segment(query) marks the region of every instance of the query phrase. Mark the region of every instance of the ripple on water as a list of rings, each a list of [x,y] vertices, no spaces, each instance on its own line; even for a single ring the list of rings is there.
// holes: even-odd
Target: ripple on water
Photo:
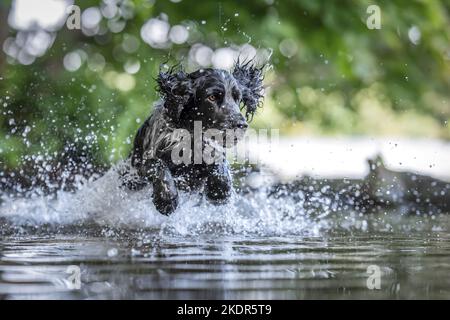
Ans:
[[[330,205],[329,199],[311,199],[317,203],[308,205],[291,197],[278,198],[268,197],[263,190],[248,195],[236,194],[227,205],[213,206],[197,195],[181,195],[181,206],[170,218],[157,213],[149,196],[150,188],[134,193],[120,188],[117,173],[113,170],[100,179],[82,184],[76,192],[59,192],[56,197],[34,196],[30,198],[8,197],[4,194],[0,210],[0,298],[82,298],[213,299],[384,298],[449,298],[450,220],[448,216],[407,216],[392,212],[364,215],[352,210],[337,210]],[[366,285],[368,265],[379,266],[383,276],[381,290],[368,290]],[[71,265],[80,266],[82,285],[80,290],[71,290],[67,284],[67,268]]]

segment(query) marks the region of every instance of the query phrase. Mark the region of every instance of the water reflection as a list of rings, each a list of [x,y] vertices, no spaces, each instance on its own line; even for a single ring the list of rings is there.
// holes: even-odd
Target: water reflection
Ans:
[[[400,298],[450,298],[450,262],[448,258],[450,251],[450,234],[446,232],[417,232],[379,232],[351,234],[331,234],[318,237],[261,237],[213,236],[187,237],[161,236],[156,233],[124,233],[114,238],[70,236],[32,237],[6,237],[0,245],[0,294],[2,298],[13,299],[83,299],[175,299],[283,299]],[[378,265],[382,273],[380,290],[369,290],[366,284],[368,276],[366,268],[370,265]],[[66,270],[69,265],[79,266],[81,271],[81,290],[69,290]],[[441,223],[447,226],[449,219],[443,217]]]

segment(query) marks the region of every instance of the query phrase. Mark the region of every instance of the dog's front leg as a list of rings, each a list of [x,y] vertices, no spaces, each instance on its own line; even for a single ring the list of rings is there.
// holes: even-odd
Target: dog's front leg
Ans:
[[[208,176],[207,176],[205,188],[206,197],[212,202],[218,204],[225,203],[231,195],[232,189],[232,180],[227,161],[226,160],[220,164],[215,164],[209,167],[207,171]]]
[[[175,182],[169,169],[161,159],[147,159],[141,166],[138,171],[141,177],[147,177],[153,185],[153,202],[157,210],[162,214],[169,215],[174,212],[178,205],[178,191]]]

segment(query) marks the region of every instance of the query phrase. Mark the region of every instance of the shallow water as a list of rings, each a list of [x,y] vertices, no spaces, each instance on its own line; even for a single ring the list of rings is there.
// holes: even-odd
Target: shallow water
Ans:
[[[0,247],[0,297],[11,299],[70,299],[75,298],[104,299],[152,299],[169,298],[194,299],[198,298],[227,299],[241,299],[362,298],[450,298],[450,237],[449,233],[441,234],[414,233],[410,234],[381,234],[303,238],[299,237],[202,237],[191,238],[177,237],[160,239],[156,238],[146,243],[132,245],[127,239],[115,240],[102,237],[61,236],[5,238]],[[369,290],[366,285],[368,265],[378,265],[381,270],[381,290]],[[70,290],[66,283],[69,276],[66,272],[68,265],[80,266],[81,273],[81,290]]]
[[[60,192],[56,198],[37,195],[28,200],[4,195],[0,209],[0,297],[8,299],[158,299],[162,298],[203,299],[293,299],[310,298],[331,299],[392,298],[396,299],[419,298],[450,299],[450,217],[446,215],[406,215],[397,210],[364,216],[347,208],[336,208],[330,200],[318,195],[307,203],[286,198],[279,199],[269,198],[262,192],[249,195],[235,195],[229,204],[217,207],[207,203],[198,196],[183,195],[181,208],[170,217],[164,217],[155,212],[148,195],[150,190],[134,193],[130,193],[120,188],[113,172],[98,180],[87,182],[74,193]],[[368,270],[374,266],[380,270],[381,289],[368,289]],[[80,271],[80,288],[74,288],[74,274],[73,268]]]

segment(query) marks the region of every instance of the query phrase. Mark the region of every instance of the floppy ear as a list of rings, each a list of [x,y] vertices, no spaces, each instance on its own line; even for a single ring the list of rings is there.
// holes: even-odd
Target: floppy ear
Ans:
[[[246,109],[246,116],[248,121],[251,121],[256,110],[261,104],[263,96],[263,78],[264,80],[263,72],[264,66],[258,68],[251,64],[251,60],[247,62],[241,64],[238,59],[233,71],[233,75],[239,84],[242,94],[242,100],[244,105]]]
[[[167,72],[162,72],[161,69],[156,80],[157,82],[157,90],[165,101],[164,104],[168,114],[174,121],[178,121],[183,108],[187,105],[192,96],[191,83],[188,74],[181,69],[175,71],[175,67],[171,67]]]

